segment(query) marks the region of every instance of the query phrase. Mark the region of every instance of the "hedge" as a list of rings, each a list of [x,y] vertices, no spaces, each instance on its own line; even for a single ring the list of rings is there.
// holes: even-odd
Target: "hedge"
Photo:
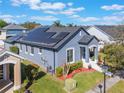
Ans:
[[[14,53],[19,54],[19,48],[16,46],[11,46],[10,49],[10,51]]]

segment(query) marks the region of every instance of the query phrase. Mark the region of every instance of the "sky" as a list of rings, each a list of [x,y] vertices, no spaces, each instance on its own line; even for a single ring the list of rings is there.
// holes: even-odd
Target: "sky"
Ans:
[[[49,25],[53,23],[53,22],[57,20],[61,21],[62,24],[67,24],[71,23],[79,25],[108,25],[121,24],[124,20],[124,0],[0,0],[0,19],[2,19],[8,22],[15,23],[19,24],[24,22],[29,21],[33,22],[34,21],[45,25]]]

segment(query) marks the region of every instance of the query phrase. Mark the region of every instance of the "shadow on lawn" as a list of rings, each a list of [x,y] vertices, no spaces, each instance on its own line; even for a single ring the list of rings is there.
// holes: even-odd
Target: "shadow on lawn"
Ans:
[[[41,71],[37,73],[39,74],[33,79],[33,81],[28,82],[26,86],[25,87],[26,90],[32,85],[34,80],[37,80],[41,78],[46,75],[46,73],[42,71]]]

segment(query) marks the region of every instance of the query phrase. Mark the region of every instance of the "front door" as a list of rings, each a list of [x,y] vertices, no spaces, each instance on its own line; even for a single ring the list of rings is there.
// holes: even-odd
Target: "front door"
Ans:
[[[85,58],[85,51],[86,53],[85,47],[80,47],[80,59],[83,61]]]

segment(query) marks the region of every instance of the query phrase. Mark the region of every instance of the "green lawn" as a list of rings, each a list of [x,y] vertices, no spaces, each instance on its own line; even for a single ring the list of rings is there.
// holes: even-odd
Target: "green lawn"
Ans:
[[[63,88],[64,88],[64,81],[57,80],[53,77],[49,75],[46,75],[44,76],[38,80],[30,87],[30,90],[34,93],[66,93]],[[75,93],[84,93],[95,86],[96,84],[100,82],[100,79],[101,81],[103,77],[101,76],[103,75],[97,72],[88,72],[86,73],[80,73],[76,75],[75,75],[73,79],[75,79],[77,82],[77,88],[72,92]]]
[[[57,79],[56,78],[56,77],[49,74],[47,74],[42,71],[41,70],[41,74],[40,76],[29,88],[32,92],[33,93],[66,93],[64,89],[64,81]],[[100,82],[103,78],[102,74],[98,72],[86,72],[84,73],[85,72],[77,74],[72,78],[75,79],[77,82],[77,88],[75,90],[74,89],[72,93],[84,93],[95,86],[96,84]],[[26,65],[30,64],[26,61],[27,62],[23,62],[23,66]],[[23,92],[15,92],[18,93],[25,93]],[[25,82],[22,84],[25,85]],[[24,89],[23,87],[22,89]],[[24,71],[23,72],[24,74]]]
[[[107,93],[124,93],[124,80],[122,80],[120,81],[107,91]]]
[[[97,72],[88,72],[84,73],[80,73],[75,75],[74,78],[77,82],[77,87],[74,92],[75,93],[84,93],[90,89],[96,86],[103,78],[102,74]]]

